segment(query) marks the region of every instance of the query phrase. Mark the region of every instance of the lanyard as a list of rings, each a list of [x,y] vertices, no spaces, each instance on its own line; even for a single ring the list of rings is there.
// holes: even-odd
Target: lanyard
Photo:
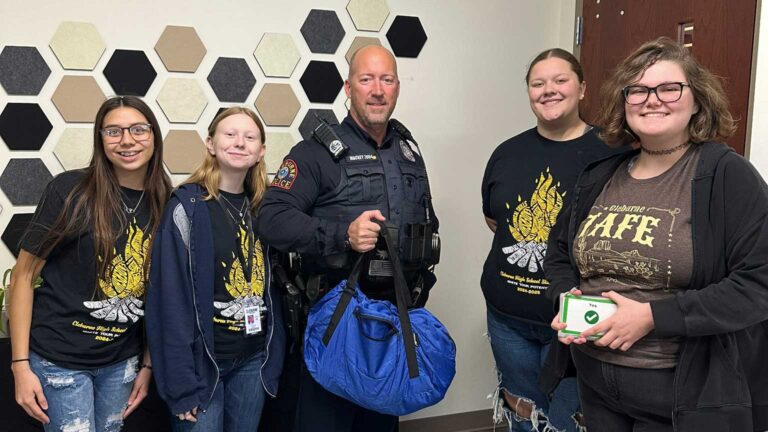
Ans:
[[[246,240],[248,243],[248,259],[244,256],[240,242],[236,242],[235,253],[237,258],[240,260],[246,282],[250,287],[253,270],[253,260],[255,245],[255,237],[252,224],[252,215],[250,211],[248,198],[245,196],[245,215],[240,220],[238,224],[245,224]],[[228,225],[238,238],[239,234],[239,227],[235,225],[236,219],[221,200],[217,199],[219,205],[225,214],[230,216],[229,218],[225,217]]]

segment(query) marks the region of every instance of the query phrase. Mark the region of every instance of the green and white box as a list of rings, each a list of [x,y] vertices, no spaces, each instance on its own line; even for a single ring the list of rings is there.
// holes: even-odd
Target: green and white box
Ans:
[[[560,297],[560,321],[567,324],[566,328],[558,332],[560,337],[572,336],[577,337],[584,331],[596,325],[609,317],[615,313],[617,308],[616,304],[612,300],[598,296],[577,296],[570,293],[563,293]],[[599,339],[603,334],[598,334],[588,337],[589,340]]]

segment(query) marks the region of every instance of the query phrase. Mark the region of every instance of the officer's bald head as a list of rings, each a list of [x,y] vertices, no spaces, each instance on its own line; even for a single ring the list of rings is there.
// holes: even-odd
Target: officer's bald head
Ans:
[[[350,59],[350,64],[348,76],[348,80],[352,77],[361,64],[364,64],[372,59],[382,60],[387,59],[391,64],[391,68],[396,78],[397,76],[397,64],[394,55],[386,48],[376,45],[368,45],[362,47],[355,51]]]

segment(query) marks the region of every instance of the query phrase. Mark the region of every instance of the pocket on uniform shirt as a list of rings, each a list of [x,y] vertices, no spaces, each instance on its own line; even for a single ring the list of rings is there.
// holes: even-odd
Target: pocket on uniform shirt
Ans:
[[[412,202],[421,203],[426,196],[427,190],[427,173],[423,168],[415,167],[402,166],[401,169],[403,176],[403,181],[405,189],[405,198]]]
[[[378,202],[384,193],[384,172],[382,166],[372,165],[365,165],[363,166],[347,166],[344,168],[348,179],[348,183],[345,189],[346,196],[349,203],[354,204],[373,203]]]

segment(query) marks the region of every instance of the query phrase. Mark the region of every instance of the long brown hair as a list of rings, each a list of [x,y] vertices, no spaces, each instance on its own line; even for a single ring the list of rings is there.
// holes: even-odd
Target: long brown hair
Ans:
[[[204,200],[219,199],[219,185],[221,178],[221,174],[217,159],[207,151],[205,158],[201,164],[184,183],[201,185],[207,192]],[[244,182],[244,187],[249,200],[251,213],[255,215],[268,186],[265,161],[263,157],[260,162],[248,169]],[[216,133],[216,129],[221,121],[230,116],[238,114],[245,114],[254,121],[260,132],[262,146],[266,145],[265,131],[263,124],[256,114],[248,108],[242,107],[230,107],[220,112],[209,125],[208,132],[208,138],[212,140]]]
[[[606,143],[616,145],[629,144],[637,140],[626,122],[625,103],[623,96],[623,88],[628,85],[655,63],[661,61],[671,61],[680,66],[686,76],[696,104],[700,108],[691,118],[688,125],[688,132],[692,142],[697,143],[708,141],[722,141],[732,135],[736,129],[735,121],[728,109],[728,100],[719,78],[699,63],[686,48],[667,37],[660,37],[642,45],[619,64],[611,76],[601,88],[601,110],[598,123],[602,128],[600,136]]]
[[[127,226],[129,222],[121,205],[121,190],[112,165],[106,155],[100,131],[106,115],[114,109],[126,107],[139,111],[147,120],[152,128],[154,149],[153,154],[148,163],[144,183],[144,199],[149,205],[150,220],[146,230],[152,237],[161,220],[163,209],[171,190],[171,182],[163,167],[163,145],[162,136],[157,119],[149,107],[139,97],[127,96],[120,96],[107,99],[98,110],[94,123],[94,136],[93,155],[83,178],[67,195],[58,216],[45,235],[34,255],[46,258],[62,240],[82,233],[89,228],[92,232],[95,251],[97,278],[106,279],[106,271],[114,256],[115,243]],[[144,279],[148,278],[149,255],[144,262]]]

